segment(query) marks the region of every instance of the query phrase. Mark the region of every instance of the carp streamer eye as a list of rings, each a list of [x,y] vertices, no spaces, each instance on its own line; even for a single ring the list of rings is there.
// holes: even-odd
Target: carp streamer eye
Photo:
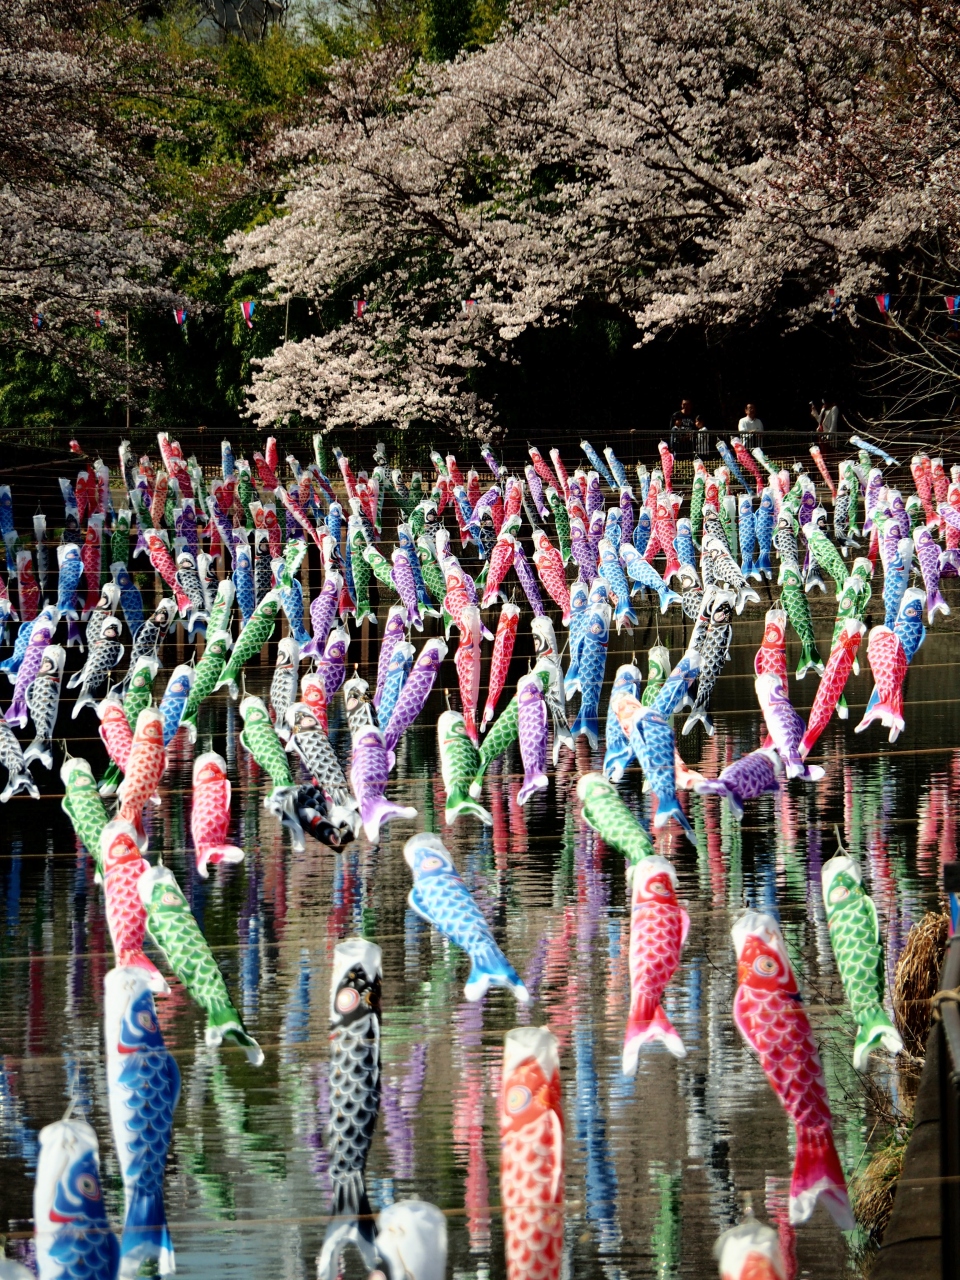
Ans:
[[[154,1019],[148,1011],[144,1010],[137,1014],[136,1019],[136,1023],[145,1031],[149,1033],[155,1032],[157,1028]]]
[[[517,1085],[510,1088],[506,1098],[506,1109],[509,1114],[514,1115],[525,1109],[530,1103],[533,1095],[528,1087]]]
[[[754,969],[757,974],[763,977],[774,977],[778,972],[780,967],[777,961],[773,956],[762,955],[757,957],[754,963]]]
[[[421,871],[431,871],[439,869],[445,864],[439,856],[435,855],[429,855],[422,860],[421,867]]]
[[[846,886],[838,885],[831,890],[830,897],[831,902],[837,902],[842,901],[849,897],[850,891]]]
[[[168,891],[164,893],[161,900],[162,904],[170,906],[175,905],[179,905],[180,899],[173,893]]]
[[[76,1186],[77,1190],[87,1199],[92,1200],[100,1200],[101,1196],[101,1190],[97,1179],[92,1174],[81,1174],[77,1179]]]
[[[343,1014],[347,1014],[355,1010],[358,1006],[360,1002],[360,996],[356,989],[350,987],[341,989],[336,998],[336,1005],[337,1011]]]

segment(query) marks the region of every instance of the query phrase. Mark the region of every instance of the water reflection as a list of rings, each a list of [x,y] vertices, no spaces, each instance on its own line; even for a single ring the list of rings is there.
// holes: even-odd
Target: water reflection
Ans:
[[[910,925],[937,900],[940,868],[955,857],[960,764],[960,704],[934,699],[953,645],[949,622],[933,630],[911,666],[907,684],[907,730],[892,752],[834,723],[818,744],[827,776],[817,788],[798,785],[750,804],[741,828],[717,797],[680,796],[700,843],[696,851],[672,825],[656,835],[657,852],[673,860],[692,924],[680,967],[665,995],[665,1008],[689,1051],[682,1062],[645,1052],[635,1081],[621,1075],[620,1060],[628,1003],[629,896],[622,859],[583,823],[574,791],[579,773],[601,763],[582,738],[562,757],[546,791],[517,806],[522,767],[516,747],[490,768],[482,798],[494,821],[488,830],[469,819],[446,828],[433,726],[457,674],[448,660],[422,719],[401,741],[389,797],[419,809],[418,821],[393,823],[376,849],[364,839],[335,852],[312,842],[301,856],[262,805],[264,781],[250,755],[235,746],[240,717],[222,697],[203,707],[196,749],[224,755],[234,787],[232,828],[246,860],[198,878],[188,832],[192,751],[179,738],[173,746],[162,806],[149,816],[152,849],[162,847],[267,1063],[257,1072],[235,1051],[204,1046],[202,1017],[177,989],[157,1011],[184,1080],[168,1170],[168,1210],[182,1276],[313,1275],[331,1189],[322,1133],[329,1111],[328,994],[334,945],[344,937],[366,937],[383,948],[382,1106],[366,1170],[373,1209],[415,1194],[448,1210],[450,1274],[465,1278],[505,1276],[498,1109],[504,1033],[514,1025],[547,1026],[557,1038],[566,1122],[564,1267],[576,1277],[709,1276],[715,1235],[740,1219],[744,1194],[778,1229],[787,1263],[829,1280],[847,1273],[847,1247],[823,1211],[796,1233],[786,1221],[789,1134],[778,1104],[730,1020],[736,982],[728,926],[743,904],[777,915],[804,991],[826,1073],[841,1161],[847,1174],[862,1165],[878,1116],[849,1061],[854,1033],[827,937],[819,874],[840,838],[861,866],[882,925],[888,982]],[[0,829],[0,1184],[5,1189],[0,1229],[28,1233],[38,1130],[61,1115],[70,1096],[100,1135],[108,1210],[115,1221],[120,1202],[117,1164],[109,1146],[101,1031],[103,978],[112,963],[102,900],[89,860],[52,794],[37,803],[14,799]],[[415,828],[440,832],[477,904],[536,1001],[528,1010],[498,991],[477,1005],[462,999],[468,961],[406,906],[411,879],[400,850]],[[712,775],[756,744],[760,726],[749,677],[762,622],[739,618],[731,661],[717,685],[714,737],[695,734],[681,742],[689,766]],[[620,790],[634,812],[652,816],[634,768]],[[340,703],[331,708],[331,739],[344,764],[350,748]],[[272,651],[247,676],[250,692],[265,692],[272,672]],[[376,646],[355,645],[362,677],[374,681]],[[896,1100],[896,1073],[880,1059],[873,1080]],[[608,671],[632,657],[626,637],[612,640]],[[851,716],[868,693],[868,671],[850,684]],[[528,660],[521,634],[510,678],[513,684]],[[101,767],[101,748],[85,725],[91,759]],[[10,1251],[27,1257],[28,1242],[14,1237]],[[166,671],[182,657],[170,646]]]

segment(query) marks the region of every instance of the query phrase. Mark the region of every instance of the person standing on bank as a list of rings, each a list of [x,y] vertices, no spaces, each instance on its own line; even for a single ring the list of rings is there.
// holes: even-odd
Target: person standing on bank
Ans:
[[[824,437],[831,447],[836,447],[837,443],[840,411],[838,405],[832,398],[822,396],[821,409],[817,409],[814,402],[809,403],[811,415],[817,423],[816,435]]]
[[[695,425],[691,401],[687,399],[682,399],[680,409],[672,414],[669,425],[670,435],[670,449],[672,453],[677,454],[677,446],[680,441],[692,438]]]
[[[744,443],[749,446],[754,436],[762,436],[764,429],[763,422],[756,416],[756,406],[752,403],[747,403],[745,407],[745,416],[739,420],[737,433]]]
[[[695,454],[702,459],[708,457],[710,450],[710,433],[703,415],[699,412],[695,418]]]

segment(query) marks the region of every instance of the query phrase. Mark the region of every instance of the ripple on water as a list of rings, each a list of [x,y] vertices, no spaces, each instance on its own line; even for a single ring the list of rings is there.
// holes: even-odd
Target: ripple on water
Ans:
[[[376,849],[362,840],[336,853],[313,843],[299,856],[262,805],[263,778],[237,740],[237,710],[220,695],[202,709],[197,747],[225,755],[234,787],[233,824],[246,861],[197,877],[188,833],[192,750],[181,735],[172,747],[160,807],[149,815],[150,843],[177,875],[267,1062],[255,1071],[238,1052],[205,1048],[202,1018],[178,988],[158,1007],[165,1037],[181,1065],[183,1088],[169,1164],[167,1199],[180,1276],[312,1276],[324,1226],[328,1187],[322,1136],[327,1110],[327,1011],[331,958],[337,939],[358,932],[378,942],[383,951],[383,1106],[367,1169],[374,1205],[416,1194],[449,1210],[451,1273],[462,1278],[504,1275],[496,1107],[503,1034],[519,1021],[548,1022],[560,1041],[566,1123],[567,1253],[577,1278],[712,1275],[712,1241],[737,1218],[746,1191],[760,1214],[782,1218],[792,1158],[791,1128],[731,1020],[736,974],[729,925],[743,905],[777,911],[805,992],[828,1078],[842,1162],[849,1173],[862,1162],[875,1116],[849,1065],[853,1034],[826,934],[819,875],[839,825],[874,898],[887,944],[888,977],[911,924],[937,900],[941,864],[956,857],[953,824],[960,786],[960,722],[951,619],[930,633],[907,677],[907,732],[888,753],[878,731],[852,734],[869,689],[868,670],[850,682],[851,722],[831,725],[818,748],[828,777],[816,788],[799,785],[750,805],[741,829],[715,798],[686,797],[699,849],[672,828],[656,836],[658,850],[674,860],[693,924],[682,964],[665,1004],[689,1051],[685,1060],[645,1053],[633,1081],[621,1075],[620,1059],[628,999],[628,898],[623,861],[581,822],[574,792],[579,769],[600,766],[581,741],[524,809],[515,804],[522,769],[515,750],[489,772],[484,796],[495,822],[487,829],[467,819],[447,829],[433,726],[457,677],[449,658],[425,714],[401,742],[391,796],[420,810],[417,821],[392,823]],[[120,1206],[119,1174],[109,1135],[101,1035],[103,977],[111,961],[101,893],[55,795],[36,803],[15,799],[0,823],[0,1180],[4,1229],[29,1230],[37,1132],[75,1096],[100,1136],[108,1203],[115,1220]],[[468,962],[408,908],[404,840],[422,827],[440,831],[476,900],[537,1001],[528,1013],[499,991],[477,1006],[462,998]],[[711,774],[756,745],[761,727],[750,678],[761,619],[738,619],[732,659],[716,687],[716,735],[680,739],[687,764]],[[795,1240],[799,1264],[825,1280],[848,1273],[847,1246],[820,1209]],[[656,643],[653,625],[612,641],[607,674]],[[92,716],[80,722],[73,752],[103,762]],[[636,813],[651,815],[635,768],[621,789]],[[339,705],[330,724],[334,745],[345,764],[350,746]],[[248,674],[250,692],[267,691],[269,663]],[[375,648],[364,644],[360,674],[375,680]],[[801,710],[815,690],[813,679],[792,686]],[[514,681],[530,656],[521,635],[512,673]],[[676,622],[663,638],[678,657],[683,640]],[[878,1082],[895,1089],[889,1070],[879,1066]]]

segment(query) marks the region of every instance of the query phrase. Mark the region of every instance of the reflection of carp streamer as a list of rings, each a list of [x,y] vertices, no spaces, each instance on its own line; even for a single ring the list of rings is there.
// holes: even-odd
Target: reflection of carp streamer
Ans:
[[[381,953],[379,947],[357,938],[340,944],[335,948],[331,992],[331,1053],[329,1077],[330,1117],[324,1137],[330,1162],[329,1173],[333,1187],[332,1214],[318,1262],[318,1280],[336,1280],[341,1252],[349,1242],[358,1248],[368,1271],[376,1264],[373,1221],[364,1182],[364,1170],[379,1111],[381,1095],[380,1050]]]

